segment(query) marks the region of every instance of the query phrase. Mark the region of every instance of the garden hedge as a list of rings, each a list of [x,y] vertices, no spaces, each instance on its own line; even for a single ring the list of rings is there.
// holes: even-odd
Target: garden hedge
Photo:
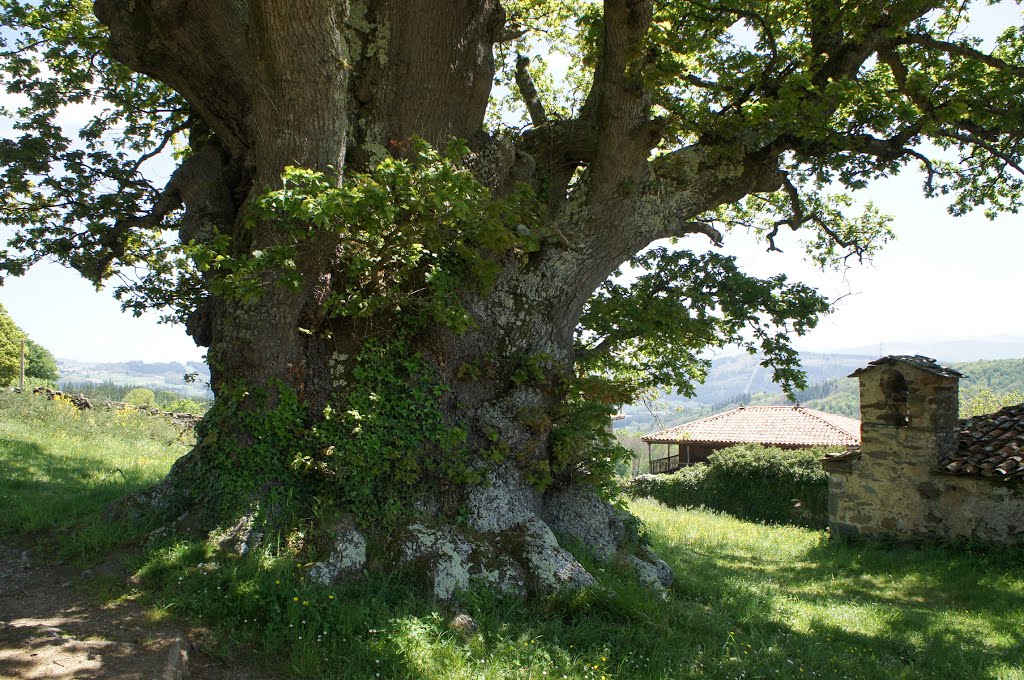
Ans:
[[[713,453],[707,462],[684,468],[672,474],[644,475],[634,479],[626,485],[627,494],[638,497],[650,497],[672,507],[704,507],[725,512],[737,517],[759,522],[792,524],[820,528],[827,524],[827,478],[821,463],[824,454],[836,449],[819,448],[790,450],[748,444],[730,447]]]

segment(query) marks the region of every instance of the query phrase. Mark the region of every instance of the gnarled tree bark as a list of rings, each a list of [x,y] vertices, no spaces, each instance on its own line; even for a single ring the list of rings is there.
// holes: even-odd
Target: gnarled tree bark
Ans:
[[[629,523],[567,466],[557,464],[560,431],[552,428],[570,399],[575,367],[638,339],[647,320],[600,319],[603,336],[577,357],[573,337],[590,301],[607,316],[625,315],[633,297],[612,289],[605,307],[593,293],[619,266],[659,238],[692,236],[721,244],[722,234],[701,218],[759,192],[777,194],[737,211],[731,222],[751,226],[750,213],[763,209],[773,222],[761,223],[771,248],[779,227],[816,226],[823,260],[871,251],[860,240],[885,239],[888,229],[868,215],[838,231],[823,221],[836,214],[819,188],[837,177],[852,188],[915,157],[928,165],[929,184],[944,171],[914,147],[927,135],[954,143],[971,175],[948,178],[961,206],[1020,203],[985,184],[990,173],[1019,170],[1019,129],[1010,113],[983,124],[959,112],[982,100],[962,59],[999,72],[988,86],[1007,100],[1017,91],[1003,77],[1020,66],[928,32],[926,16],[943,5],[932,0],[845,6],[813,1],[762,15],[753,7],[657,4],[650,0],[603,0],[603,9],[579,20],[593,82],[577,113],[564,119],[548,113],[522,56],[514,74],[533,125],[513,136],[489,135],[482,126],[495,74],[493,45],[528,29],[507,30],[500,0],[95,0],[95,13],[109,29],[113,56],[181,93],[192,114],[191,154],[144,221],[157,222],[183,204],[182,243],[225,242],[239,263],[291,244],[290,225],[253,211],[291,165],[319,172],[338,188],[365,178],[387,159],[416,157],[416,137],[438,148],[458,138],[472,150],[463,163],[494,197],[512,199],[527,184],[544,215],[513,229],[523,241],[487,262],[498,271],[489,287],[462,286],[454,294],[473,321],[460,333],[442,324],[406,330],[402,352],[429,366],[441,419],[463,438],[468,457],[457,474],[440,463],[390,539],[393,557],[425,565],[440,598],[477,581],[517,591],[541,592],[593,580],[559,541],[577,542],[603,560],[621,559],[653,584],[669,580],[667,568],[635,542]],[[302,238],[286,265],[300,275],[278,286],[278,271],[265,271],[254,294],[232,297],[209,271],[188,328],[207,353],[223,418],[207,424],[196,449],[178,463],[147,503],[194,519],[216,502],[230,472],[258,451],[264,465],[246,464],[247,480],[263,509],[263,525],[247,513],[210,520],[231,528],[225,541],[245,548],[272,524],[274,471],[332,456],[333,443],[315,440],[323,450],[302,458],[287,441],[271,448],[252,425],[294,397],[303,413],[278,426],[348,436],[328,425],[331,408],[349,409],[361,354],[399,326],[401,311],[375,317],[331,314],[330,303],[350,288],[353,242],[327,229],[317,238]],[[736,276],[717,288],[708,280],[734,271],[728,258],[682,258],[665,250],[658,259],[675,280],[657,279],[638,289],[673,297],[686,285],[718,311],[731,322],[695,330],[696,341],[737,336],[736,323],[754,325],[764,350],[785,364],[793,349],[754,318],[762,311],[777,328],[791,321],[800,332],[825,304],[802,288]],[[324,582],[357,570],[368,558],[367,527],[343,516],[312,574]],[[103,245],[115,258],[132,226],[122,219]],[[737,20],[757,35],[749,47],[731,39]],[[534,472],[554,468],[554,475],[538,485]],[[399,452],[429,461],[435,450]],[[264,403],[246,394],[277,394]],[[939,87],[946,66],[955,78]],[[890,71],[875,72],[871,57]]]
[[[565,394],[558,377],[573,374],[573,335],[588,297],[621,263],[656,238],[708,231],[690,220],[703,212],[753,191],[776,188],[778,150],[767,144],[730,175],[719,172],[702,147],[687,148],[664,162],[688,166],[689,182],[663,182],[648,161],[659,135],[635,58],[651,17],[651,1],[607,0],[600,62],[592,90],[579,117],[570,121],[535,120],[537,127],[515,145],[508,139],[488,137],[481,129],[493,77],[492,44],[501,33],[505,14],[496,0],[273,0],[212,3],[195,0],[96,0],[96,15],[109,26],[115,56],[135,69],[163,81],[185,96],[200,120],[179,195],[187,208],[181,239],[208,239],[212,226],[229,234],[240,255],[281,243],[280,226],[271,221],[248,224],[245,210],[259,194],[278,187],[286,165],[316,169],[343,183],[346,171],[363,169],[386,154],[400,155],[413,135],[440,146],[453,137],[471,140],[476,175],[498,195],[520,181],[533,185],[551,207],[550,237],[527,259],[509,257],[487,293],[462,295],[476,327],[462,334],[438,327],[419,334],[411,349],[430,361],[447,390],[441,404],[447,419],[468,425],[468,446],[478,455],[470,464],[485,473],[486,484],[438,489],[436,497],[423,497],[394,540],[402,561],[424,562],[439,598],[477,581],[516,591],[542,592],[594,582],[554,534],[590,549],[602,560],[622,559],[658,588],[669,584],[671,571],[653,555],[628,540],[628,518],[567,475],[542,492],[528,484],[524,469],[549,457],[549,422]],[[348,319],[328,319],[322,312],[324,298],[336,283],[340,244],[329,239],[303,245],[296,257],[302,283],[296,290],[275,286],[270,275],[259,299],[244,302],[210,295],[195,313],[189,331],[208,348],[214,386],[219,398],[238,385],[251,389],[282,383],[301,396],[312,427],[366,339],[365,327]],[[147,499],[153,505],[193,516],[216,486],[196,483],[208,473],[210,432]],[[357,569],[366,558],[362,529],[343,522],[331,552],[315,567],[314,576],[325,582]],[[506,379],[514,359],[525,356],[542,357],[547,380],[519,385]],[[496,366],[495,377],[461,375],[457,368],[487,361]],[[258,534],[244,517],[231,533],[242,547]],[[484,457],[496,436],[509,453],[500,464]],[[253,444],[245,431],[215,434],[233,437],[240,448]],[[567,184],[583,168],[570,195]]]

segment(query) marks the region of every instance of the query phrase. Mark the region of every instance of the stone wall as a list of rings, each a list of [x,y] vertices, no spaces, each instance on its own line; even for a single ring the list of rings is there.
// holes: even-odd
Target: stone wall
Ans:
[[[955,476],[940,471],[938,462],[958,448],[957,389],[959,374],[919,361],[920,357],[887,357],[853,374],[861,380],[862,445],[859,452],[826,458],[825,468],[829,476],[829,525],[834,534],[900,538],[931,537],[945,539],[968,538],[997,542],[1024,541],[1024,484],[993,481],[979,477]]]
[[[193,428],[202,420],[202,416],[190,413],[181,413],[165,411],[155,407],[146,406],[138,407],[124,402],[104,401],[99,404],[105,409],[116,410],[130,409],[152,415],[166,418],[176,425],[182,427]],[[85,394],[73,394],[51,389],[46,387],[37,387],[32,390],[32,394],[45,396],[49,401],[59,397],[68,401],[80,410],[88,410],[96,407]],[[10,390],[15,393],[21,393],[22,389],[15,387]]]
[[[929,537],[945,539],[970,538],[995,542],[1024,541],[1024,489],[1021,484],[1004,483],[973,477],[959,477],[938,471],[925,463],[907,464],[900,456],[877,452],[871,456],[826,462],[825,466],[829,479],[829,525],[832,532],[841,535],[906,538]],[[907,440],[897,436],[894,443],[898,445]]]

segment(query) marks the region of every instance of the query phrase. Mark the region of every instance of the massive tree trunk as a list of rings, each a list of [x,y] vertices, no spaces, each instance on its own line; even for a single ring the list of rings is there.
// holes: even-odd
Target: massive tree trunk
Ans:
[[[144,500],[149,506],[179,515],[179,526],[233,526],[224,540],[243,550],[284,521],[280,487],[295,483],[296,459],[307,461],[315,502],[337,507],[339,520],[312,533],[334,532],[334,538],[307,547],[320,558],[312,576],[326,582],[362,567],[367,558],[365,534],[376,531],[366,508],[402,507],[388,526],[387,550],[404,562],[422,562],[438,597],[446,598],[475,579],[515,592],[544,592],[594,581],[555,536],[570,540],[603,560],[622,558],[652,584],[667,584],[672,574],[641,546],[629,518],[600,498],[579,466],[553,464],[549,436],[573,377],[573,333],[591,290],[652,234],[610,244],[590,237],[602,208],[594,201],[565,206],[549,194],[553,234],[530,258],[506,256],[496,281],[483,292],[462,291],[462,302],[475,323],[461,333],[440,326],[420,328],[402,343],[404,353],[426,366],[444,426],[461,433],[458,465],[447,463],[431,441],[396,452],[418,464],[387,463],[401,442],[381,442],[384,449],[331,468],[315,457],[334,451],[295,451],[310,439],[294,430],[325,429],[325,408],[348,409],[358,361],[368,341],[381,342],[383,321],[325,316],[324,298],[340,285],[345,247],[329,237],[303,243],[294,256],[301,284],[290,287],[275,285],[276,272],[267,272],[259,295],[240,299],[219,293],[207,296],[195,310],[188,331],[207,347],[217,403],[198,444]],[[97,0],[96,13],[110,28],[115,57],[184,94],[195,113],[191,155],[184,168],[182,241],[209,242],[215,229],[230,234],[233,254],[243,256],[284,243],[286,227],[267,218],[253,224],[248,211],[260,194],[279,187],[286,165],[321,170],[341,184],[346,173],[367,168],[388,154],[401,156],[413,136],[440,147],[452,138],[470,139],[477,175],[498,195],[523,179],[550,193],[532,159],[503,140],[488,138],[481,129],[493,77],[492,46],[505,20],[497,0],[316,0],[213,3],[185,0]],[[328,483],[347,468],[378,467],[416,476],[416,498],[378,497],[352,501],[360,492]],[[260,431],[252,423],[273,421],[292,397],[300,404],[299,422],[287,424],[294,442]],[[385,496],[406,482],[375,480],[367,494]],[[628,149],[600,149],[611,164],[635,161]],[[613,190],[619,178],[597,175],[594,192]]]
[[[641,547],[629,517],[615,512],[599,493],[615,459],[606,420],[612,404],[643,384],[689,385],[702,347],[736,341],[765,353],[783,384],[799,386],[796,355],[785,336],[810,329],[827,302],[804,285],[744,276],[730,257],[648,246],[658,239],[698,234],[722,245],[715,223],[753,228],[773,248],[780,228],[807,229],[816,262],[838,264],[851,255],[869,256],[890,232],[870,206],[859,218],[844,217],[822,187],[836,179],[852,190],[915,159],[928,167],[928,192],[956,194],[954,209],[1017,207],[1009,170],[1021,168],[1013,35],[987,56],[968,40],[946,39],[959,20],[933,0],[851,4],[838,15],[829,3],[800,3],[768,15],[718,4],[604,0],[573,22],[559,10],[507,23],[499,0],[94,0],[110,40],[75,3],[46,3],[36,13],[16,2],[1,13],[19,36],[8,47],[2,69],[29,102],[2,147],[4,222],[17,228],[0,260],[0,272],[18,273],[48,254],[100,284],[116,275],[126,308],[168,310],[208,352],[216,403],[203,424],[198,445],[141,504],[177,516],[179,528],[221,529],[224,543],[245,549],[270,531],[291,531],[288,545],[319,561],[313,575],[326,581],[366,561],[367,544],[402,561],[424,561],[441,597],[477,578],[514,589],[542,591],[591,580],[559,540],[632,564],[652,583],[667,580],[667,570]],[[510,69],[532,124],[506,134],[491,135],[482,126],[495,75],[494,44],[562,43],[565,23],[575,23],[573,68],[588,69],[588,93],[570,117],[548,115],[524,55]],[[188,152],[161,192],[141,170],[185,130]],[[61,130],[62,100],[108,102],[72,143]],[[960,153],[961,164],[935,164],[917,147],[928,138]],[[646,271],[627,287],[606,278],[629,258]],[[178,228],[182,249],[166,247],[169,228]],[[50,61],[52,74],[38,74],[36,59]],[[754,34],[736,42],[737,21]]]

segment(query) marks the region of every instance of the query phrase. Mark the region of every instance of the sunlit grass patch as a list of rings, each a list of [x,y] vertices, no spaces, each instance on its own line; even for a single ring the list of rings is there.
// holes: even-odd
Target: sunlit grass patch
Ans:
[[[962,545],[891,545],[830,540],[825,532],[742,522],[723,514],[694,510],[674,511],[649,500],[632,502],[631,509],[644,519],[658,548],[681,576],[674,592],[680,599],[711,603],[739,614],[740,629],[746,628],[763,642],[777,639],[789,660],[825,677],[1005,677],[1007,672],[993,670],[1000,658],[1013,660],[1009,665],[1017,674],[1024,658],[1021,633],[1024,629],[1024,602],[1017,577],[1024,563],[1020,550]],[[760,628],[766,622],[777,627],[772,633]]]
[[[166,421],[143,414],[100,410],[80,411],[66,400],[47,401],[44,397],[1,392],[0,397],[0,506],[0,536],[40,532],[61,532],[65,535],[58,545],[62,556],[89,560],[134,533],[134,528],[105,521],[99,515],[113,500],[158,482],[174,460],[187,451],[179,430]]]
[[[965,546],[907,546],[831,540],[827,533],[793,526],[767,526],[704,510],[671,509],[649,500],[634,500],[629,506],[642,520],[657,552],[673,566],[677,577],[666,601],[641,588],[624,570],[583,559],[602,587],[523,603],[482,590],[462,594],[455,605],[440,605],[426,597],[420,577],[408,571],[370,571],[363,579],[333,587],[316,586],[306,579],[307,566],[284,548],[265,549],[241,558],[218,551],[209,541],[171,536],[133,556],[128,564],[140,583],[136,596],[149,605],[154,621],[178,616],[201,629],[204,649],[229,659],[243,657],[288,676],[306,678],[604,679],[737,678],[980,678],[1024,680],[1024,561],[1019,550]],[[139,529],[97,520],[110,500],[158,481],[185,447],[168,424],[136,414],[73,413],[60,404],[2,394],[0,429],[0,531],[5,537],[34,531],[63,554],[96,558],[120,539],[137,535]],[[464,633],[449,626],[456,609],[472,616],[479,628]]]

